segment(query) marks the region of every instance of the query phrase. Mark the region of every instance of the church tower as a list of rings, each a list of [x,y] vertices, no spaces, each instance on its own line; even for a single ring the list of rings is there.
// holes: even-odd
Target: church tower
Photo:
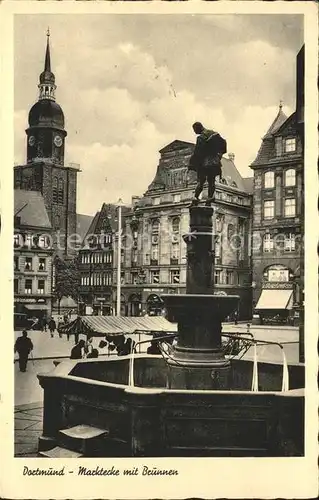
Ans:
[[[55,100],[55,92],[56,88],[55,81],[55,76],[51,70],[51,64],[49,38],[49,30],[47,33],[47,42],[45,58],[44,70],[40,75],[38,89],[39,87],[39,97],[37,102],[33,105],[29,113],[29,127],[26,131],[27,137],[27,163],[32,163],[33,161],[46,160],[50,160],[59,165],[64,165],[64,160],[65,140],[67,133],[64,128],[64,115],[62,110]]]
[[[39,78],[39,92],[38,101],[31,107],[28,117],[26,156],[26,165],[15,166],[14,173],[14,189],[21,189],[41,191],[55,237],[54,244],[58,254],[65,257],[72,256],[74,252],[67,242],[70,235],[76,233],[76,201],[77,175],[79,171],[79,166],[73,164],[69,166],[64,165],[66,130],[63,110],[56,101],[55,96],[56,89],[55,76],[51,69],[50,34],[48,29],[45,56],[44,69]]]

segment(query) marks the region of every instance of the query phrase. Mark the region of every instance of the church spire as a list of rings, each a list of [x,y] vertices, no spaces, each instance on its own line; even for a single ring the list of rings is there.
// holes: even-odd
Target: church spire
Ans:
[[[46,51],[45,56],[44,71],[40,75],[40,82],[38,86],[39,90],[39,100],[47,99],[55,101],[55,92],[56,88],[55,81],[55,75],[52,73],[51,68],[50,45],[49,38],[50,40],[50,33],[49,27],[46,34],[47,38]]]
[[[50,47],[49,42],[50,32],[48,27],[46,35],[47,37],[47,42],[45,60],[45,64],[44,71],[47,72],[51,73],[51,69],[50,52]]]

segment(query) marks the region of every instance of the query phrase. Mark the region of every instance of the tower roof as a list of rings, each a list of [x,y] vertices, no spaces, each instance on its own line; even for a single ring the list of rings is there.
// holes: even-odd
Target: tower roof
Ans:
[[[270,138],[281,126],[287,119],[287,117],[283,111],[283,109],[282,111],[283,105],[282,101],[280,101],[279,108],[279,110],[275,119],[269,128],[263,139]]]
[[[44,71],[40,74],[40,84],[46,84],[46,83],[50,84],[54,84],[55,82],[55,75],[52,73],[51,68],[50,46],[49,40],[50,34],[49,29],[48,28],[47,33],[47,41],[45,57]]]

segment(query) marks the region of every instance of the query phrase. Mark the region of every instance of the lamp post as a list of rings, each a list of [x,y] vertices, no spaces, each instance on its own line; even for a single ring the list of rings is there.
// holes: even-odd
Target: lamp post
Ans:
[[[116,316],[120,317],[121,315],[121,253],[122,239],[121,235],[122,231],[122,207],[123,203],[122,199],[119,199],[117,204],[118,208],[118,234],[117,257],[117,288],[116,293],[117,291],[116,312]]]

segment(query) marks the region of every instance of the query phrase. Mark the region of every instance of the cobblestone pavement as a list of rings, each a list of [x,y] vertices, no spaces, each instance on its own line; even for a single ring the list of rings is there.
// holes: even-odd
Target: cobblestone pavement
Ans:
[[[37,457],[38,439],[42,432],[42,428],[43,406],[42,402],[30,403],[25,405],[21,405],[15,408],[14,423],[14,453],[16,457]]]

